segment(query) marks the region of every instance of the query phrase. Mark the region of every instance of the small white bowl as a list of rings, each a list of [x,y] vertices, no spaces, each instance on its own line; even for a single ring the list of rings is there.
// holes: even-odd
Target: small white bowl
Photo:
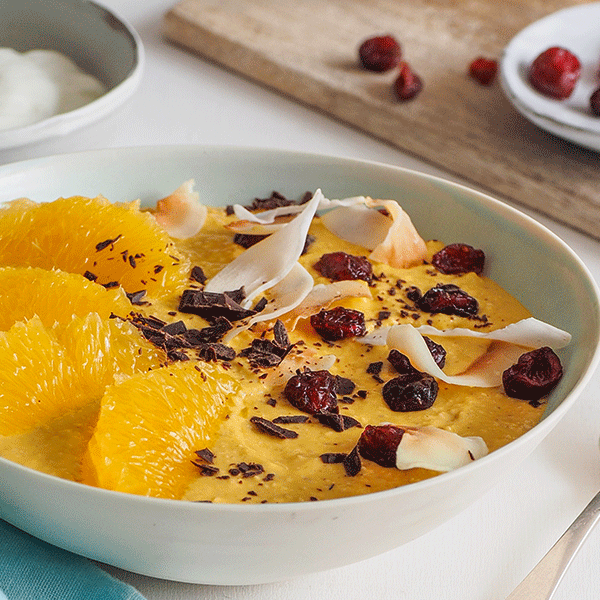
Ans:
[[[509,100],[520,113],[539,127],[576,144],[600,152],[600,118],[590,112],[589,101],[592,92],[600,86],[600,37],[597,32],[600,19],[600,1],[563,9],[533,23],[524,29],[513,38],[503,52],[500,67],[500,83]],[[582,65],[582,74],[571,96],[561,101],[544,96],[532,87],[528,80],[528,68],[540,53],[553,46],[565,47],[578,57]]]
[[[488,274],[518,298],[534,315],[572,333],[572,343],[560,352],[566,375],[550,396],[543,420],[520,438],[463,468],[417,483],[369,495],[315,502],[249,505],[225,505],[155,499],[103,490],[56,478],[0,458],[0,518],[52,544],[120,568],[160,578],[207,584],[256,584],[274,581],[350,564],[400,546],[440,525],[470,505],[519,464],[560,421],[578,397],[599,361],[600,314],[597,287],[585,266],[559,238],[531,218],[490,197],[445,180],[391,166],[346,159],[272,150],[178,146],[110,149],[38,159],[0,166],[0,203],[23,195],[37,201],[51,201],[61,196],[102,194],[116,203],[138,199],[150,205],[193,177],[204,203],[221,206],[267,196],[275,189],[290,197],[299,197],[307,190],[321,188],[327,197],[338,198],[367,194],[377,198],[394,198],[403,206],[424,238],[466,243],[485,249]]]
[[[99,79],[107,88],[107,92],[92,102],[77,109],[51,117],[30,125],[0,131],[0,149],[4,149],[21,146],[68,134],[102,118],[124,103],[136,90],[141,79],[144,63],[144,51],[140,37],[130,24],[101,5],[89,0],[1,0],[0,5],[0,47],[7,47],[22,52],[35,49],[46,49],[61,52],[70,58],[83,70]]]

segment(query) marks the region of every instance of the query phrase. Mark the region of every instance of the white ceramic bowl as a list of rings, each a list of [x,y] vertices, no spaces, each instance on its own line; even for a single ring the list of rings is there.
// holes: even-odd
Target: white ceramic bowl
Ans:
[[[0,149],[20,146],[67,134],[102,118],[124,103],[136,90],[141,79],[144,63],[144,49],[139,35],[126,21],[98,3],[88,0],[1,0],[0,5],[0,46],[23,52],[34,49],[46,49],[58,51],[69,57],[83,70],[98,78],[107,88],[107,92],[92,102],[77,109],[51,117],[30,125],[0,131]]]
[[[102,194],[115,202],[140,198],[151,204],[193,176],[205,203],[221,205],[267,196],[275,189],[293,198],[320,186],[327,197],[343,197],[363,194],[400,201],[424,237],[469,243],[486,251],[489,274],[520,299],[538,317],[570,332],[574,340],[561,354],[566,374],[551,396],[544,419],[523,437],[461,469],[415,484],[370,495],[317,502],[253,505],[225,505],[162,500],[106,491],[55,478],[0,459],[0,517],[50,543],[121,568],[160,578],[211,584],[254,584],[279,580],[360,561],[399,546],[445,522],[473,502],[524,460],[573,405],[599,360],[598,345],[600,329],[597,288],[583,264],[560,239],[529,217],[488,196],[440,179],[394,167],[353,160],[269,150],[180,146],[104,150],[45,158],[0,167],[0,202],[24,195],[36,201],[51,201],[60,196]]]

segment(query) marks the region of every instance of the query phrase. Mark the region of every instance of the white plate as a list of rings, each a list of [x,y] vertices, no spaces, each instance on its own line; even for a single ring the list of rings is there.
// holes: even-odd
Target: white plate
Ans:
[[[83,70],[93,75],[105,84],[108,91],[97,99],[77,109],[45,119],[27,126],[0,130],[0,149],[22,146],[65,135],[101,119],[123,104],[137,89],[143,72],[144,52],[141,38],[131,25],[111,11],[96,2],[80,0],[1,0],[0,5],[0,47],[12,48],[20,52],[35,49],[48,49],[60,52],[68,56]]]
[[[538,126],[565,139],[600,152],[600,117],[593,116],[589,107],[589,99],[593,91],[600,86],[600,1],[558,11],[528,26],[512,39],[503,52],[500,68],[500,82],[508,98],[519,112]],[[527,72],[530,65],[539,54],[552,46],[564,47],[574,53],[582,63],[582,74],[571,97],[562,101],[554,100],[539,93],[528,82]]]

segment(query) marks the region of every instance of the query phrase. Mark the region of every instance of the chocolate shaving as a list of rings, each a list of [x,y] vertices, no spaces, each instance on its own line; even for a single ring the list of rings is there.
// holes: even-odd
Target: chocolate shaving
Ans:
[[[249,463],[241,462],[230,468],[228,472],[233,476],[242,475],[242,477],[246,478],[259,475],[264,473],[264,467],[257,463]]]
[[[130,293],[126,293],[127,296],[132,305],[145,305],[149,303],[143,300],[146,294],[146,290],[138,290],[140,291]]]
[[[197,351],[198,357],[208,362],[215,361],[231,361],[236,357],[235,349],[220,343],[207,341],[211,336],[201,334],[203,330],[187,329],[183,321],[179,321],[168,324],[154,316],[147,317],[140,314],[131,313],[129,320],[152,344],[166,351],[169,359],[174,361],[181,360],[189,360],[189,356],[181,349],[193,349]],[[224,332],[231,328],[231,324],[225,319],[219,322],[218,330]],[[209,333],[214,334],[218,329],[214,329]]]
[[[302,415],[281,415],[272,420],[273,423],[280,424],[292,424],[305,423],[309,421],[309,417]]]
[[[167,353],[167,357],[169,360],[174,362],[179,361],[186,361],[190,360],[188,355],[184,352],[180,350],[169,350]]]
[[[208,448],[204,448],[204,449],[194,451],[196,455],[207,463],[211,464],[213,463],[215,458],[215,454],[209,449]]]
[[[238,245],[246,249],[247,249],[266,238],[270,235],[268,234],[249,234],[237,233],[234,235],[233,242]]]
[[[370,363],[367,368],[366,372],[370,374],[378,375],[380,374],[383,367],[383,363],[382,361],[378,361],[376,362]]]
[[[207,343],[219,342],[226,333],[233,328],[232,323],[224,317],[220,317],[215,320],[213,325],[199,330],[195,329],[189,329],[183,334],[187,342],[193,346],[197,346]]]
[[[162,331],[170,335],[179,335],[183,333],[187,330],[186,326],[183,321],[179,321],[167,324],[162,327]]]
[[[285,326],[281,320],[277,319],[274,325],[273,329],[274,339],[274,343],[281,349],[287,353],[291,345],[287,330],[286,330]]]
[[[96,251],[101,251],[108,247],[108,246],[112,246],[115,242],[121,238],[121,234],[119,234],[119,235],[112,239],[108,239],[103,241],[99,243],[95,246]]]
[[[274,190],[269,197],[261,199],[256,197],[250,205],[244,207],[251,211],[257,211],[270,210],[272,209],[296,204],[295,200],[290,200],[280,193]]]
[[[235,302],[239,304],[246,298],[245,288],[243,286],[235,290],[227,291],[223,292]]]
[[[250,418],[250,421],[262,432],[281,439],[293,439],[298,437],[298,433],[294,431],[287,429],[281,427],[269,420],[255,416]]]
[[[354,446],[356,447],[344,458],[343,463],[344,468],[347,476],[352,477],[356,476],[360,472],[362,465],[360,457],[358,451],[358,446]]]
[[[207,344],[197,347],[198,356],[207,362],[213,362],[218,360],[225,361],[231,361],[236,357],[236,353],[234,349],[221,343],[210,343],[212,344]]]
[[[191,462],[199,469],[200,475],[207,476],[213,476],[219,473],[219,468],[213,465],[202,463],[192,460]]]
[[[96,281],[98,276],[91,272],[86,270],[84,274],[84,277],[89,280],[92,281]]]
[[[262,338],[252,340],[251,346],[242,350],[240,354],[248,358],[251,365],[255,367],[262,368],[277,366],[281,361],[289,352],[293,346],[290,342],[286,328],[280,320],[277,320],[273,328],[274,339],[270,340]]]
[[[191,271],[190,275],[190,279],[195,281],[201,284],[206,284],[207,278],[203,270],[200,266],[194,266]]]
[[[347,415],[342,415],[335,413],[316,413],[314,416],[320,423],[332,429],[337,432],[341,432],[356,426],[360,426],[360,423],[355,419]]]
[[[224,317],[230,321],[235,321],[240,320],[255,314],[254,310],[245,309],[227,293],[206,292],[201,290],[188,289],[184,291],[181,297],[178,310],[181,312],[195,314],[204,318],[210,321],[214,321],[220,317]]]
[[[354,382],[348,378],[343,377],[339,376],[336,376],[336,390],[337,394],[342,395],[347,395],[352,394],[356,386]]]
[[[262,297],[256,304],[253,309],[256,313],[258,313],[262,311],[267,306],[268,302],[267,298],[266,297]]]
[[[325,453],[320,455],[320,458],[324,464],[337,464],[342,463],[345,459],[347,455],[346,453]]]

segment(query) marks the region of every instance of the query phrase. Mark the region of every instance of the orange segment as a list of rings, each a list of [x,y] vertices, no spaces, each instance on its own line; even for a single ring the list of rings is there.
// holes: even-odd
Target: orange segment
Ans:
[[[102,400],[99,418],[83,462],[83,482],[108,489],[143,495],[175,499],[180,498],[197,471],[191,463],[195,451],[209,445],[235,395],[240,393],[240,385],[218,365],[187,361],[129,378],[110,386]]]
[[[93,311],[106,319],[113,313],[125,317],[131,310],[131,304],[121,288],[108,290],[88,280],[83,276],[56,270],[48,270],[31,267],[0,267],[0,331],[6,331],[16,322],[38,316],[47,327],[53,326],[55,322],[64,323],[71,321],[73,315],[84,316]]]
[[[149,295],[157,297],[167,293],[167,287],[182,288],[191,269],[188,261],[178,250],[150,213],[140,211],[138,201],[127,204],[114,204],[103,198],[72,197],[41,204],[23,202],[0,209],[0,264],[8,266],[35,266],[47,269],[55,268],[82,275],[87,272],[98,278],[97,282],[104,285],[117,282],[129,293],[145,289]]]
[[[61,414],[84,404],[87,399],[79,386],[77,373],[65,349],[58,341],[54,333],[46,328],[38,318],[34,318],[27,322],[18,322],[9,331],[0,333],[0,363],[4,366],[0,372],[0,435],[12,435],[21,433]]]
[[[0,332],[0,364],[4,365],[0,372],[0,435],[16,435],[37,427],[101,398],[107,385],[112,382],[117,374],[131,374],[157,367],[167,359],[164,353],[154,347],[130,324],[114,320],[102,321],[97,314],[93,313],[84,318],[74,317],[71,323],[47,328],[37,316],[25,322],[18,322],[6,332]]]
[[[56,326],[53,331],[60,343],[66,348],[68,356],[79,376],[81,387],[89,391],[89,395],[98,398],[103,394],[106,386],[114,382],[116,375],[132,375],[136,373],[144,373],[167,362],[167,354],[146,340],[132,324],[117,319],[103,320],[94,312],[83,318],[75,318],[66,326]]]

